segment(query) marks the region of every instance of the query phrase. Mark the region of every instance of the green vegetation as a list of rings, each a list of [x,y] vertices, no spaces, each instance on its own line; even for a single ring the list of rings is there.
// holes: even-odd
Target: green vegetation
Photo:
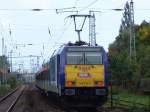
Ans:
[[[8,84],[9,84],[11,88],[16,88],[17,86],[17,82],[16,77],[12,76],[8,78]]]
[[[9,64],[7,60],[7,57],[5,56],[0,56],[0,84],[4,84],[6,81],[6,76],[8,73]],[[5,77],[4,78],[4,76],[5,76]]]
[[[131,91],[116,87],[115,85],[113,88],[113,107],[112,109],[116,110],[114,109],[119,108],[126,109],[127,112],[147,112],[149,109],[149,98],[148,96],[135,93],[131,92]],[[111,104],[111,99],[109,99],[107,103],[103,106],[109,108],[110,108]],[[110,95],[109,97],[111,97]]]
[[[5,56],[0,56],[0,69],[4,68],[9,66],[9,64],[7,60],[7,57]]]
[[[128,108],[130,108],[131,112],[143,112],[148,109],[149,100],[148,96],[145,95],[145,91],[149,90],[150,93],[150,23],[145,21],[144,21],[139,25],[134,25],[135,33],[135,38],[136,54],[136,58],[135,58],[131,56],[130,58],[130,25],[129,4],[127,3],[125,7],[125,10],[121,25],[120,27],[119,34],[116,38],[116,39],[113,43],[109,45],[109,70],[113,86],[113,90],[114,106],[123,105]]]
[[[141,107],[145,106],[143,107],[148,107],[149,100],[148,96],[144,95],[137,94],[129,91],[127,90],[122,89],[114,88],[115,94],[113,95],[114,99],[117,99],[115,100],[119,102],[116,103],[123,103],[130,106],[139,106],[140,104]]]
[[[7,57],[5,56],[0,56],[0,96],[3,96],[7,94],[15,88],[16,88],[18,83],[17,82],[16,77],[12,77],[14,76],[16,75],[11,76],[13,75],[8,73],[9,72],[8,67],[9,69],[9,64],[7,60]]]
[[[16,79],[17,78],[12,76],[8,78],[7,83],[8,84],[4,84],[0,85],[0,96],[3,96],[7,94],[11,91],[15,89],[17,87],[18,83]]]
[[[129,11],[128,6],[129,8],[128,4],[126,4],[124,16],[123,20],[122,18],[122,23],[120,29],[119,34],[116,38],[116,39],[113,43],[109,45],[109,60],[110,60],[109,64],[111,76],[112,76],[113,84],[120,86],[123,88],[128,89],[135,91],[142,91],[147,89],[150,90],[150,46],[150,23],[149,23],[145,21],[142,22],[141,25],[134,25],[135,32],[136,46],[136,60],[132,59],[134,58],[132,56],[130,61],[130,52],[129,48],[130,44],[130,28],[129,24],[130,24],[129,20],[129,16],[127,12]],[[144,83],[147,82],[147,84]],[[142,86],[145,85],[147,86]]]
[[[6,85],[0,85],[0,96],[3,96],[10,92],[12,89],[11,90],[10,85],[4,84]]]

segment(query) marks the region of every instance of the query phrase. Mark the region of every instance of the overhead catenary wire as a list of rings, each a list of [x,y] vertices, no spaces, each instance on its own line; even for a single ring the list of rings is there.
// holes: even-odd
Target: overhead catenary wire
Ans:
[[[79,0],[75,0],[74,7],[76,7],[76,5],[77,5]]]
[[[12,9],[6,8],[4,9],[0,8],[0,11],[39,11],[50,10],[55,11],[57,9],[42,9],[38,8],[28,9]]]
[[[48,26],[48,32],[51,38],[52,38],[52,36],[50,28]]]
[[[95,1],[88,5],[84,7],[76,7],[76,6],[69,8],[64,8],[50,9],[0,9],[0,10],[0,14],[4,14],[2,13],[1,12],[2,11],[11,11],[9,12],[14,11],[25,11],[29,12],[27,11],[31,12],[29,11],[36,12],[49,11],[53,11],[51,12],[47,12],[50,13],[59,13],[57,12],[61,13],[64,12],[62,13],[66,12],[67,13],[74,12],[78,13],[83,11],[86,10],[97,10],[102,12],[103,13],[107,13],[103,11],[112,11],[115,9],[109,9],[95,8],[88,8],[95,4],[98,0],[95,0]],[[150,11],[150,8],[138,9],[140,8],[136,9],[136,8],[133,10],[138,11]],[[8,13],[5,14],[8,15]],[[118,9],[120,9],[119,7]]]
[[[76,8],[79,1],[80,0],[75,0],[75,2],[73,6],[74,7]],[[74,10],[75,9],[71,10],[74,11]]]
[[[62,38],[65,32],[68,30],[69,27],[69,28],[73,20],[69,22],[69,24],[66,26],[66,24],[64,26],[66,26],[66,28],[65,27],[61,34],[57,38],[55,38],[54,42],[53,42],[54,44],[52,45],[51,49],[49,49],[49,51],[53,51],[52,49],[54,49],[57,46],[58,47],[64,44],[64,43],[59,43],[61,37]],[[46,60],[49,59],[51,57],[51,55],[48,55],[49,56],[43,57],[44,60]],[[59,43],[59,44],[58,43]]]
[[[15,30],[20,31],[20,30],[23,31],[21,30],[25,31],[23,30],[37,31],[47,31],[48,27],[50,31],[51,29],[50,30],[51,27],[47,25],[36,25],[38,24],[34,25],[30,24],[31,25],[27,24],[18,24],[14,23],[16,24],[12,23],[10,24],[9,25],[7,28],[4,28],[0,27],[0,30],[4,32],[4,31],[8,31],[9,35],[11,30],[11,34],[13,30],[14,31],[17,31]],[[60,31],[58,32],[63,31],[63,28],[58,28],[60,27],[56,28],[53,30],[58,31]],[[12,27],[10,27],[11,24]],[[51,33],[52,35],[52,32]]]
[[[60,35],[61,36],[57,36],[59,37],[55,40],[58,42],[60,37],[61,38],[62,38],[64,34],[68,29],[70,27],[73,20],[72,21],[71,20],[66,28],[64,28],[64,29]],[[65,23],[65,25],[66,25],[66,24]]]
[[[85,10],[95,4],[98,0],[95,0],[88,5],[84,7],[80,10],[78,11],[80,12]]]

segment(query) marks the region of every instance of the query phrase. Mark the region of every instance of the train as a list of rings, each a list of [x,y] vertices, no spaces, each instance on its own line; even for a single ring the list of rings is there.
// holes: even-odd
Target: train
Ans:
[[[109,80],[108,71],[108,58],[107,53],[102,46],[95,46],[83,45],[71,44],[69,43],[58,49],[60,50],[56,51],[55,51],[49,60],[47,67],[42,68],[39,72],[36,73],[36,86],[39,90],[43,92],[49,97],[53,100],[57,101],[65,105],[72,107],[84,107],[95,108],[102,105],[107,101],[108,97],[108,89],[109,83],[108,78]]]

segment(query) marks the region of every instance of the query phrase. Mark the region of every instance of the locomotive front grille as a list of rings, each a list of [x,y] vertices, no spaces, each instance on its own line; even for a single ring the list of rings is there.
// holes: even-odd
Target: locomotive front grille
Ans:
[[[93,88],[78,88],[80,89],[76,89],[75,93],[77,94],[75,95],[94,95],[95,93],[95,89]]]
[[[104,88],[66,88],[65,91],[65,95],[69,95],[82,96],[89,96],[102,95],[106,95],[107,94],[107,90]],[[73,94],[68,94],[68,93],[72,93]]]

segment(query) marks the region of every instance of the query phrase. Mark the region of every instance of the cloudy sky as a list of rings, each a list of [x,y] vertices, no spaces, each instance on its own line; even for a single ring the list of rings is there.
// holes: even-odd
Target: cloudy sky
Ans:
[[[107,50],[109,44],[113,42],[118,34],[119,27],[121,22],[122,14],[124,12],[116,12],[110,9],[119,8],[123,8],[127,0],[69,0],[0,0],[0,46],[2,46],[2,37],[4,37],[6,49],[5,47],[5,53],[8,57],[10,51],[13,50],[13,56],[27,56],[31,55],[44,56],[40,60],[42,63],[43,59],[47,60],[55,49],[61,45],[70,41],[74,42],[78,39],[74,29],[73,19],[67,18],[70,14],[76,14],[72,12],[68,13],[60,13],[56,14],[56,9],[60,9],[64,8],[64,12],[65,11],[76,11],[76,10],[80,11],[79,14],[88,14],[89,10],[102,11],[99,13],[95,13],[96,17],[96,31],[97,43],[103,46]],[[135,10],[135,23],[140,24],[144,20],[150,21],[150,15],[149,0],[134,0]],[[81,34],[81,39],[88,42],[88,21],[87,21]],[[40,9],[44,9],[45,10],[36,12],[30,9]],[[14,58],[13,64],[18,66],[18,62]],[[25,63],[24,61],[28,59],[22,59],[19,63]],[[76,9],[65,9],[66,8],[70,8],[72,7],[76,7]],[[48,30],[48,29],[50,30],[50,35]],[[58,11],[63,11],[62,9]],[[31,44],[33,45],[26,45]],[[32,60],[36,61],[35,59]],[[29,63],[30,62],[28,58]]]

